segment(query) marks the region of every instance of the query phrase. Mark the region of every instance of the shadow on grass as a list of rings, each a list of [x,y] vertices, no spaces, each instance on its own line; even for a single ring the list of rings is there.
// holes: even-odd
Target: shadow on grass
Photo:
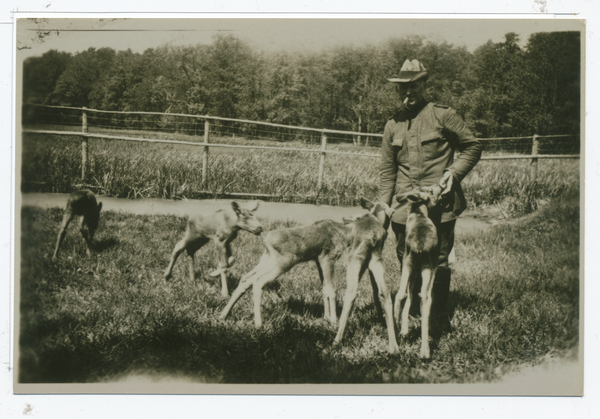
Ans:
[[[447,308],[448,315],[451,320],[454,316],[455,312],[459,310],[471,310],[477,307],[488,305],[492,306],[492,303],[487,299],[479,297],[475,294],[467,293],[460,291],[453,291],[449,293]]]
[[[318,326],[310,326],[287,317],[271,328],[258,331],[212,320],[196,322],[181,318],[165,323],[150,334],[112,337],[104,342],[89,338],[76,343],[57,339],[39,351],[39,336],[28,332],[21,338],[20,382],[37,383],[66,383],[111,381],[133,374],[145,373],[184,377],[191,380],[218,383],[357,383],[382,382],[382,371],[397,371],[401,356],[377,355],[366,359],[352,360],[340,355],[341,349],[332,349],[333,332]],[[47,340],[60,334],[61,324],[47,322],[36,333],[42,332]],[[393,381],[408,382],[414,379],[407,376]]]
[[[94,241],[94,245],[96,252],[101,253],[110,249],[116,246],[119,242],[118,238],[112,237],[108,237],[100,240],[96,240]]]
[[[292,297],[287,300],[286,305],[290,313],[303,316],[307,315],[312,318],[319,319],[324,317],[324,311],[323,304],[319,303],[307,302],[294,297]]]

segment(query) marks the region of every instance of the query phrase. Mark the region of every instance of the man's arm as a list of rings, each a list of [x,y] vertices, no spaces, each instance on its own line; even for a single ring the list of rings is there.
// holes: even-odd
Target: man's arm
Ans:
[[[452,133],[456,142],[456,147],[460,153],[458,157],[451,166],[445,170],[452,174],[453,180],[460,182],[473,168],[480,159],[482,151],[482,143],[476,139],[460,116],[452,109],[445,109],[442,121],[443,127]],[[445,174],[443,180],[449,176]]]
[[[385,128],[382,142],[380,168],[380,178],[378,200],[391,206],[395,188],[398,168],[392,144],[392,137],[389,122]]]

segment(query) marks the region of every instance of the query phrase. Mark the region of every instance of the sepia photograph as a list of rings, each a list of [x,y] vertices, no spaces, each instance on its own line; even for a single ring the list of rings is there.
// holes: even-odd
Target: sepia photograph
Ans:
[[[575,18],[327,18],[22,18],[16,19],[15,112],[14,392],[18,394],[57,393],[452,395],[577,396],[583,395],[583,175],[585,96],[585,21]]]

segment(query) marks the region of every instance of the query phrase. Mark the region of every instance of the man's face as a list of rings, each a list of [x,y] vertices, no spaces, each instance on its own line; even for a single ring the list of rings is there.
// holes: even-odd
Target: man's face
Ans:
[[[423,95],[425,90],[425,85],[424,81],[420,80],[419,81],[404,83],[398,83],[398,90],[400,99],[404,104],[404,100],[408,98],[406,105],[410,110],[412,108],[423,99]]]

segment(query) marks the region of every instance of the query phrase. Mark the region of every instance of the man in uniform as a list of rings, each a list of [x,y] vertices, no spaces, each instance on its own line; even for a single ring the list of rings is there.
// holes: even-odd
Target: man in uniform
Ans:
[[[399,204],[394,198],[419,186],[441,185],[443,198],[439,206],[429,214],[437,228],[440,254],[432,292],[433,296],[432,312],[433,318],[432,327],[435,334],[450,330],[450,323],[446,308],[451,278],[451,271],[448,264],[448,258],[454,244],[454,230],[457,217],[466,209],[466,201],[459,184],[481,158],[482,145],[472,134],[460,116],[450,107],[429,102],[423,97],[428,73],[421,62],[406,59],[397,78],[387,79],[395,84],[402,106],[400,111],[388,120],[384,130],[380,171],[379,200],[389,204],[395,211],[392,217],[392,229],[397,239],[397,255],[401,265],[405,247],[405,227],[410,208],[408,203]],[[454,155],[457,150],[460,154],[456,160]]]

